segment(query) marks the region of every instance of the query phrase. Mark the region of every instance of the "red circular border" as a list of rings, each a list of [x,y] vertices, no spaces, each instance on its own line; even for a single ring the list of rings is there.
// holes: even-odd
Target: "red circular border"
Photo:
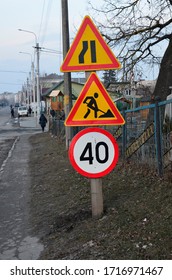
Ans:
[[[102,177],[106,175],[112,171],[116,165],[119,157],[119,150],[118,145],[114,137],[107,131],[103,129],[95,127],[96,128],[87,128],[82,130],[74,136],[74,137],[71,142],[69,149],[69,158],[71,163],[75,170],[81,174],[82,175],[89,178],[98,178]],[[107,136],[111,141],[113,145],[115,151],[115,155],[113,160],[110,166],[103,171],[95,174],[91,173],[89,173],[80,168],[76,162],[74,156],[74,148],[76,143],[80,137],[89,132],[96,132],[101,133]]]

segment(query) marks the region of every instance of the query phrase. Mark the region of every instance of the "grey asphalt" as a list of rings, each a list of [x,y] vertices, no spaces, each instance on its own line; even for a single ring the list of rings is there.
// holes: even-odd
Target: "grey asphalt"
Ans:
[[[7,129],[6,126],[1,128],[1,132],[4,131],[1,135],[1,139],[7,137],[12,137],[14,141],[6,157],[0,167],[0,260],[34,260],[39,259],[40,254],[43,249],[43,245],[39,241],[38,237],[32,235],[31,231],[29,211],[30,191],[31,177],[30,179],[28,162],[29,160],[29,153],[31,148],[29,142],[29,137],[34,133],[39,133],[40,129],[35,118],[33,116],[28,118],[23,118],[17,123],[18,120],[13,120],[13,130]]]

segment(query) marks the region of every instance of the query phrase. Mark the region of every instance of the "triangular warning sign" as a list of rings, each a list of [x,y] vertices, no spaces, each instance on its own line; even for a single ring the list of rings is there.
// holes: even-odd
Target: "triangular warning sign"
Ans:
[[[61,67],[61,72],[91,71],[93,70],[116,69],[122,68],[119,62],[107,44],[94,24],[90,18],[90,17],[86,16],[83,21],[75,38],[69,50]]]
[[[65,122],[65,126],[82,126],[103,125],[123,125],[125,122],[122,116],[113,102],[103,85],[100,81],[98,77],[94,72],[89,77],[86,83],[74,105],[69,114]]]

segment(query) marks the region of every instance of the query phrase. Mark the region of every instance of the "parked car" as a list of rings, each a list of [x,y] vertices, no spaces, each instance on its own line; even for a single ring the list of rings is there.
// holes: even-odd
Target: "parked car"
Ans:
[[[19,103],[15,103],[14,107],[18,108],[20,105]]]
[[[28,110],[26,106],[22,106],[18,107],[18,117],[25,116],[29,117],[28,116]]]

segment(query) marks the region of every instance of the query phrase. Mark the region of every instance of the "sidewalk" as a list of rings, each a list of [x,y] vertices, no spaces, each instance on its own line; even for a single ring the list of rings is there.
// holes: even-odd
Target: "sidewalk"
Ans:
[[[30,200],[31,194],[30,190],[31,184],[31,180],[29,168],[31,146],[29,140],[32,135],[41,135],[41,128],[36,117],[32,116],[31,117],[11,118],[7,119],[6,115],[2,120],[2,131],[1,135],[2,143],[0,148],[1,152],[0,167],[0,260],[11,260],[38,259],[41,251],[43,250],[43,246],[39,241],[38,236],[32,233],[32,229],[30,211]]]
[[[39,118],[33,116],[29,116],[29,117],[22,118],[22,117],[18,119],[19,126],[23,128],[30,128],[41,131],[41,128],[39,122]],[[48,122],[45,128],[45,131],[48,131]]]
[[[0,173],[0,260],[27,260],[38,259],[40,253],[43,249],[43,245],[39,242],[39,238],[32,234],[32,228],[30,218],[30,202],[31,192],[30,194],[31,179],[29,169],[29,156],[31,148],[29,141],[31,133],[25,133],[17,137],[11,149]],[[30,119],[28,123],[30,129],[32,123]]]
[[[37,117],[31,116],[27,117],[26,119],[26,117],[24,118],[20,117],[18,120],[20,127],[31,128],[40,128],[39,121],[38,122]]]

